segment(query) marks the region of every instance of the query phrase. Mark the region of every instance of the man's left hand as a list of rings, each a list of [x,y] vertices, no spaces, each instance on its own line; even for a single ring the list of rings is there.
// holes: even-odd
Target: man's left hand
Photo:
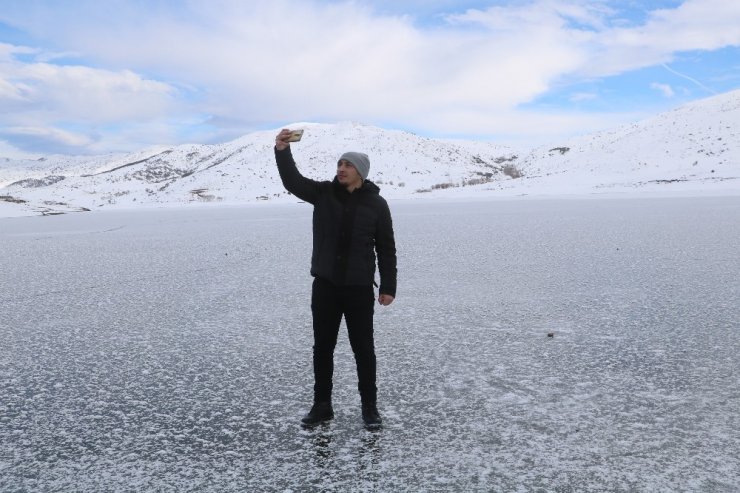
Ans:
[[[394,301],[394,297],[390,295],[386,294],[380,294],[378,300],[379,304],[384,306],[388,306],[389,305]]]

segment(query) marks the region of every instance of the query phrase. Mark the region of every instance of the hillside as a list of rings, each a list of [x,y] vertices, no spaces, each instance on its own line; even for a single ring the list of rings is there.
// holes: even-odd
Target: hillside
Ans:
[[[251,133],[228,143],[216,145],[184,145],[167,148],[159,148],[128,155],[101,156],[88,158],[53,156],[41,161],[26,162],[8,161],[0,168],[0,194],[8,200],[25,200],[27,207],[53,210],[123,206],[212,202],[235,203],[271,200],[294,200],[283,188],[275,167],[273,149],[275,130]],[[298,123],[291,126],[306,129],[303,140],[293,145],[293,152],[303,174],[314,179],[332,179],[338,155],[349,149],[362,150],[371,156],[371,179],[380,186],[388,197],[404,196],[452,183],[457,185],[506,179],[507,163],[514,159],[510,150],[497,145],[432,140],[409,133],[350,123],[332,124]]]
[[[313,179],[331,179],[337,157],[346,150],[360,150],[371,156],[371,178],[389,199],[400,198],[479,194],[491,195],[619,192],[627,190],[703,190],[740,191],[740,91],[734,91],[686,105],[638,123],[537,148],[523,153],[491,143],[429,139],[405,132],[347,122],[334,124],[296,123],[289,127],[306,129],[303,140],[291,146],[301,171]],[[275,167],[272,147],[277,129],[252,133],[230,142],[216,145],[185,145],[145,149],[135,153],[103,156],[50,156],[37,161],[0,160],[0,216],[55,213],[73,210],[95,210],[101,208],[170,205],[210,202],[232,204],[265,201],[296,201],[282,187]]]
[[[740,190],[740,90],[691,103],[641,122],[535,149],[517,163],[530,180],[575,191],[593,191],[630,188],[655,190],[654,185],[673,184],[694,189],[721,187]]]

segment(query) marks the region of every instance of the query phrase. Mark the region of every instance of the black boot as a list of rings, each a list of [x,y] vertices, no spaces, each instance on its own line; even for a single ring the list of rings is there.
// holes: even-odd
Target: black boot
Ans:
[[[382,425],[382,420],[378,412],[376,404],[372,403],[373,404],[362,404],[362,416],[366,429],[379,429]]]
[[[334,417],[332,405],[330,401],[322,401],[320,402],[315,402],[308,414],[303,417],[301,421],[304,426],[311,426],[316,425],[322,422],[330,420]]]

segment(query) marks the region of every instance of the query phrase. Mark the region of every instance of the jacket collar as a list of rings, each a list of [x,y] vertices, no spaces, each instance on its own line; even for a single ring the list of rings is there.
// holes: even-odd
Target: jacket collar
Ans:
[[[380,188],[375,184],[371,181],[366,179],[359,188],[355,189],[352,193],[372,193],[379,194]],[[336,191],[339,192],[344,193],[349,195],[345,187],[341,185],[335,176],[332,183]]]

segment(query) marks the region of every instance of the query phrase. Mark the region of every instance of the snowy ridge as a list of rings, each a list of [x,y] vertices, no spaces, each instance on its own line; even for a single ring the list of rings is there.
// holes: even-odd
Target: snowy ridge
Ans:
[[[740,188],[740,89],[686,105],[638,123],[537,148],[525,153],[490,143],[429,139],[405,132],[346,122],[334,124],[294,123],[290,128],[305,128],[304,139],[291,147],[300,169],[306,176],[316,179],[331,179],[337,157],[348,149],[369,153],[371,160],[371,179],[380,186],[385,197],[398,198],[462,195],[579,194],[609,191],[707,190],[737,193]],[[55,213],[75,210],[213,202],[230,204],[263,201],[295,201],[283,188],[275,168],[272,146],[277,129],[251,133],[233,141],[216,145],[185,145],[144,149],[135,153],[100,156],[52,156],[36,161],[0,160],[0,216]]]
[[[253,133],[227,143],[216,145],[181,145],[176,147],[151,149],[133,154],[97,157],[50,157],[43,161],[6,163],[0,170],[0,195],[26,208],[48,213],[63,208],[129,207],[139,205],[180,204],[195,202],[239,203],[270,200],[296,200],[284,190],[275,167],[273,148],[276,130]],[[362,150],[370,155],[372,180],[382,188],[387,197],[405,196],[451,183],[457,185],[506,179],[506,163],[515,158],[510,149],[495,145],[459,142],[426,139],[407,132],[394,131],[353,123],[326,124],[296,123],[290,127],[306,129],[303,141],[293,145],[293,152],[303,174],[315,179],[332,179],[336,159],[348,149]]]
[[[740,90],[688,104],[677,109],[631,125],[627,125],[614,130],[581,137],[557,146],[546,146],[536,149],[523,159],[520,164],[530,178],[554,176],[564,174],[577,183],[579,187],[599,189],[629,186],[638,187],[650,184],[684,183],[709,184],[714,182],[733,181],[733,188],[738,189],[740,177]]]

